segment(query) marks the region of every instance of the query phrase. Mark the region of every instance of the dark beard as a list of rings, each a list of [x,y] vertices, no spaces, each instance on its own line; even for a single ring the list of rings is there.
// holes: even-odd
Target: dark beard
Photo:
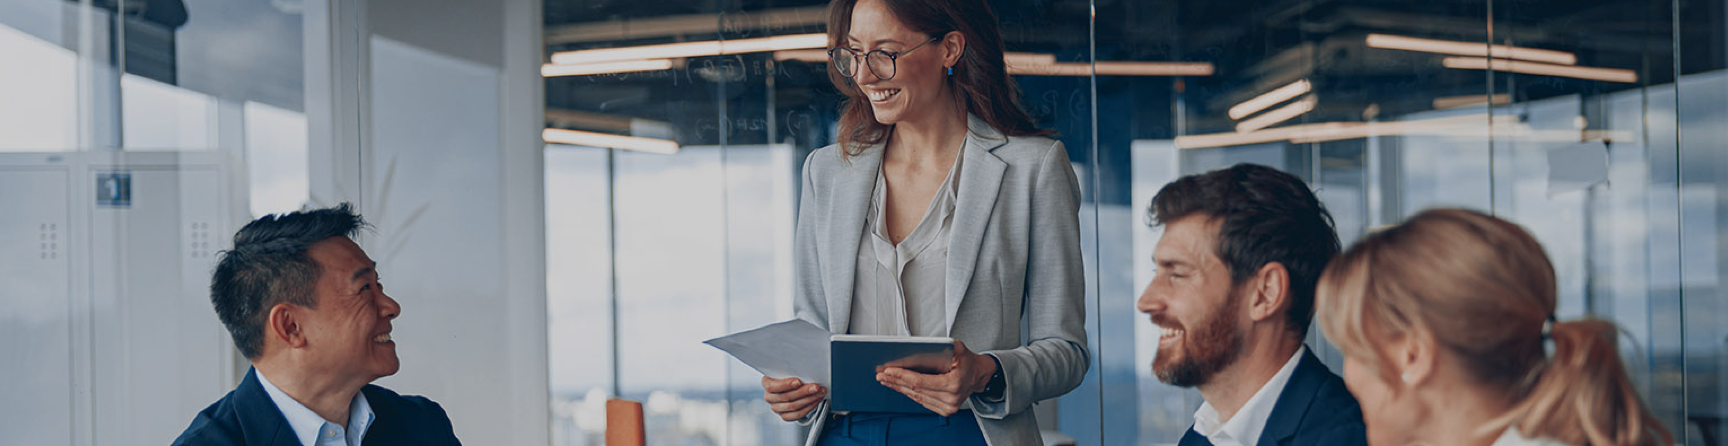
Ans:
[[[1171,365],[1155,359],[1153,365],[1154,374],[1163,383],[1180,387],[1196,387],[1206,384],[1213,376],[1236,362],[1242,350],[1243,334],[1235,329],[1232,319],[1237,315],[1241,303],[1233,286],[1226,303],[1197,327],[1186,328],[1182,348],[1184,356],[1180,362]]]

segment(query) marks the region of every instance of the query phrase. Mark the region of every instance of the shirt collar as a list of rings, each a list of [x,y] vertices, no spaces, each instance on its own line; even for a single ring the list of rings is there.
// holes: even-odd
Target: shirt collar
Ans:
[[[365,434],[375,419],[375,415],[370,406],[364,392],[357,392],[350,408],[350,418],[346,434],[349,446],[361,446]]]
[[[374,414],[363,392],[357,392],[351,403],[349,424],[345,429],[330,422],[288,395],[273,384],[259,371],[254,368],[254,373],[265,391],[288,422],[290,427],[302,445],[310,446],[319,444],[320,434],[328,429],[343,434],[348,445],[359,446],[366,431],[375,418]]]
[[[1205,437],[1215,445],[1226,444],[1255,445],[1272,412],[1277,400],[1307,349],[1303,345],[1298,350],[1229,420],[1220,420],[1218,412],[1209,402],[1204,402],[1195,414],[1195,431]]]

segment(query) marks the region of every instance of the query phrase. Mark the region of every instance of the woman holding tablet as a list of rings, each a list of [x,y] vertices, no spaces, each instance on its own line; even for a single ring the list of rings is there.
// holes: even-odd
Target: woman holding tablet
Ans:
[[[983,0],[836,0],[829,6],[830,79],[849,99],[840,119],[837,143],[813,152],[804,163],[796,242],[796,316],[838,334],[950,337],[956,339],[954,361],[946,374],[928,374],[888,367],[876,379],[928,409],[925,413],[831,413],[824,402],[826,389],[791,378],[764,377],[765,400],[784,419],[814,424],[808,444],[839,445],[885,442],[889,444],[1041,445],[1031,403],[1064,394],[1079,385],[1089,364],[1084,329],[1083,274],[1078,225],[1079,190],[1065,147],[1036,126],[1018,104],[1018,91],[1005,71],[1003,42],[994,15]]]

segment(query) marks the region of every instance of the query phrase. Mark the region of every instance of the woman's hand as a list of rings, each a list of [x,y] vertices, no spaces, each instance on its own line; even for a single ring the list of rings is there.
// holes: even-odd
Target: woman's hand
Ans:
[[[776,379],[765,376],[760,380],[765,391],[764,400],[770,404],[770,408],[785,421],[795,421],[803,418],[825,397],[826,389],[817,383],[805,384],[795,377]]]
[[[972,395],[985,389],[997,368],[996,361],[987,356],[971,353],[960,340],[955,340],[955,356],[949,372],[938,375],[924,374],[898,367],[888,367],[875,376],[880,383],[905,395],[932,411],[944,416],[951,415],[959,411],[962,404]]]

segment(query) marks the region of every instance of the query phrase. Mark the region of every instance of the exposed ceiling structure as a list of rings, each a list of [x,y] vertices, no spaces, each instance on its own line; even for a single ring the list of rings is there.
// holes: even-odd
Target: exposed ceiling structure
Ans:
[[[1182,62],[1208,64],[1209,75],[1139,77],[1127,82],[1151,82],[1170,92],[1165,103],[1130,102],[1133,115],[1179,121],[1180,133],[1201,133],[1283,126],[1299,122],[1361,121],[1445,108],[1528,100],[1564,94],[1593,94],[1673,81],[1673,21],[1669,3],[1608,0],[1480,0],[1404,2],[1365,0],[1165,1],[1110,0],[1082,1],[993,0],[1010,52],[1052,56],[1056,63],[1087,63],[1094,44],[1102,78],[1107,63]],[[614,131],[631,119],[667,124],[680,142],[714,143],[697,121],[726,104],[730,115],[784,115],[783,110],[832,110],[840,99],[826,79],[822,62],[775,58],[769,52],[675,59],[679,67],[615,74],[548,78],[549,123],[604,132],[594,122],[568,119],[574,113],[611,117]],[[562,51],[824,32],[825,1],[547,1],[546,40],[548,55]],[[770,140],[772,135],[752,134],[753,123],[709,123],[737,131],[747,140]],[[1030,97],[1047,83],[1021,77]],[[1265,107],[1240,107],[1259,98]],[[1093,6],[1098,11],[1096,23],[1089,20]],[[1185,105],[1171,112],[1176,97]]]

